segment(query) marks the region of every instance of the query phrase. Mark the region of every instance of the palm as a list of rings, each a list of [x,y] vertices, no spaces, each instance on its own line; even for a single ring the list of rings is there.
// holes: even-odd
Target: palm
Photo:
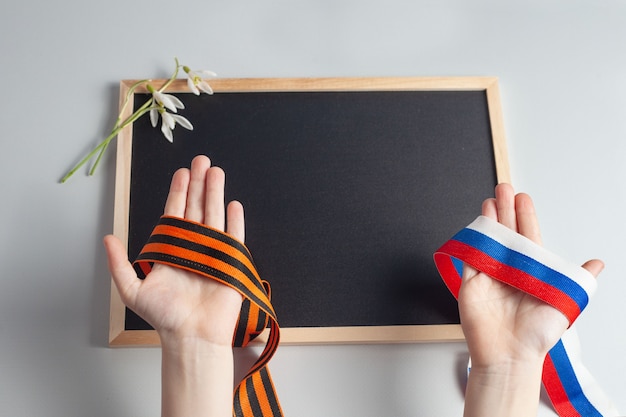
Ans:
[[[500,359],[499,355],[513,355],[518,358],[526,358],[544,355],[558,340],[569,324],[567,318],[554,308],[532,296],[488,276],[466,265],[459,295],[459,308],[463,329],[472,357],[472,364],[492,363]],[[482,214],[495,220],[540,245],[541,238],[533,202],[527,194],[515,194],[513,188],[507,184],[501,184],[495,188],[496,197],[483,202]]]
[[[460,314],[464,332],[469,345],[473,347],[472,362],[478,364],[492,361],[502,352],[515,352],[516,357],[532,357],[547,352],[558,340],[568,325],[566,317],[556,310],[543,302],[508,285],[495,280],[483,273],[477,273],[468,268],[459,295]]]
[[[166,336],[197,338],[220,344],[230,344],[242,301],[242,296],[235,290],[213,280],[178,268],[157,264],[143,281],[138,280],[126,256],[125,250],[120,241],[109,235],[105,241],[112,275],[125,304],[152,325],[162,338]],[[244,228],[243,207],[238,203],[233,202],[224,210],[224,174],[222,170],[211,166],[209,158],[197,157],[192,161],[191,169],[181,169],[174,174],[164,211],[166,215],[181,217],[227,232],[240,241],[244,240]],[[226,221],[226,209],[229,213]]]
[[[162,335],[166,333],[194,334],[198,337],[218,343],[230,343],[232,339],[232,332],[241,302],[241,295],[236,291],[211,279],[189,272],[163,265],[155,265],[154,269],[145,279],[136,295],[134,306],[135,312],[141,316]],[[220,328],[207,325],[215,322],[222,324]],[[209,319],[216,317],[224,318],[217,321]]]

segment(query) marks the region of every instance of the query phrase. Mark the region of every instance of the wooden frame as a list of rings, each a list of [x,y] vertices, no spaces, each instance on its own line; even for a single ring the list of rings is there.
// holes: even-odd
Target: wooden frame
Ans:
[[[510,182],[509,169],[498,83],[496,77],[407,77],[403,78],[300,78],[278,79],[213,79],[211,85],[216,93],[225,92],[342,91],[486,91],[493,143],[497,182]],[[429,325],[307,328],[281,328],[281,342],[287,344],[299,344],[332,343],[395,343],[424,341],[435,342],[464,340],[459,324],[444,325]],[[114,234],[124,242],[128,242],[132,135],[132,125],[121,131],[118,137],[114,221]],[[113,282],[111,288],[109,342],[111,346],[159,346],[159,337],[154,330],[125,330],[125,307]],[[174,80],[166,92],[189,92],[185,79]],[[135,80],[123,80],[120,85],[120,99],[124,100]],[[122,118],[129,116],[133,107],[128,105]],[[157,88],[167,80],[158,80],[151,83]],[[256,340],[264,343],[263,335]],[[145,93],[148,91],[139,89],[136,93]]]

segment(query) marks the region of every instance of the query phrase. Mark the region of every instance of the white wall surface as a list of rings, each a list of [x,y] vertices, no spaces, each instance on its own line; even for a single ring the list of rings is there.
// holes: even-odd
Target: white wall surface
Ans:
[[[107,132],[116,114],[119,79],[169,76],[175,55],[192,67],[213,69],[222,77],[347,76],[449,76],[490,75],[499,77],[514,186],[536,198],[546,247],[577,262],[600,256],[607,264],[598,292],[579,322],[585,363],[621,411],[626,414],[626,314],[622,298],[626,292],[626,220],[626,163],[626,3],[622,0],[555,0],[551,1],[453,0],[309,0],[299,1],[119,0],[97,1],[71,0],[20,0],[0,4],[0,119],[2,147],[0,151],[0,415],[63,417],[156,416],[160,409],[160,350],[107,348],[109,279],[100,237],[112,230],[114,159],[111,152],[96,177],[79,175],[66,185],[56,183],[63,173]],[[461,371],[467,354],[463,343],[367,346],[281,347],[270,365],[287,417],[460,416],[463,404]],[[554,415],[547,405],[540,409],[541,416]]]

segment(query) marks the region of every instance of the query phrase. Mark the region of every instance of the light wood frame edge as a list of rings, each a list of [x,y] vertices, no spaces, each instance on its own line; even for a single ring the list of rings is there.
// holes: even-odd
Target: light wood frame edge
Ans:
[[[498,81],[496,77],[384,77],[380,78],[265,78],[217,79],[210,81],[214,92],[324,91],[442,91],[477,90],[486,92],[491,128],[497,179],[499,183],[511,181]],[[281,328],[281,343],[294,345],[317,344],[440,342],[460,341],[464,338],[459,324],[445,325],[363,326],[317,328]],[[132,142],[132,124],[119,133],[117,143],[114,220],[114,234],[127,244],[128,238],[128,223]],[[109,345],[113,347],[132,346],[160,346],[158,334],[153,330],[125,330],[125,308],[115,284],[111,281]],[[120,85],[120,109],[131,87],[138,80],[121,80]],[[185,79],[177,79],[167,88],[167,92],[189,92]],[[125,118],[132,114],[132,106],[128,106],[120,117]],[[159,89],[167,80],[153,80],[152,85]],[[263,334],[255,340],[259,343],[264,343],[267,335]],[[146,93],[145,89],[137,87],[136,93]]]

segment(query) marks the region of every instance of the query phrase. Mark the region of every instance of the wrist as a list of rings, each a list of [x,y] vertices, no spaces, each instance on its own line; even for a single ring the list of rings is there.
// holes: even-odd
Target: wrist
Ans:
[[[228,344],[222,341],[218,342],[199,337],[169,335],[165,337],[161,336],[161,345],[163,357],[167,356],[172,359],[176,358],[182,362],[210,359],[214,357],[222,357],[225,355],[232,355],[232,345],[230,340]]]
[[[470,351],[471,364],[471,368],[485,375],[500,375],[513,377],[526,374],[533,372],[541,372],[546,354],[542,353],[515,352],[515,353],[510,352],[506,354],[496,354],[492,351],[490,355],[485,355],[475,354]]]
[[[543,365],[543,358],[537,358],[533,360],[519,360],[515,359],[488,364],[472,365],[469,376],[466,392],[466,400],[465,417],[492,415],[505,415],[512,417],[532,416],[536,414],[539,400]]]
[[[509,337],[503,337],[500,333],[487,338],[479,339],[466,337],[468,348],[472,363],[472,368],[488,373],[513,375],[529,371],[532,368],[537,369],[542,369],[548,350],[537,346],[537,344],[525,339]]]
[[[518,386],[523,386],[528,385],[530,381],[538,381],[541,377],[543,366],[543,360],[536,359],[534,360],[526,360],[522,361],[516,360],[511,360],[507,362],[501,362],[497,363],[476,365],[475,363],[471,363],[470,377],[474,379],[479,379],[482,384],[495,386],[504,388],[509,387],[514,389]]]
[[[193,417],[206,415],[230,417],[232,412],[233,378],[233,351],[231,346],[195,338],[184,338],[179,340],[168,340],[162,341],[162,417],[187,416]]]

